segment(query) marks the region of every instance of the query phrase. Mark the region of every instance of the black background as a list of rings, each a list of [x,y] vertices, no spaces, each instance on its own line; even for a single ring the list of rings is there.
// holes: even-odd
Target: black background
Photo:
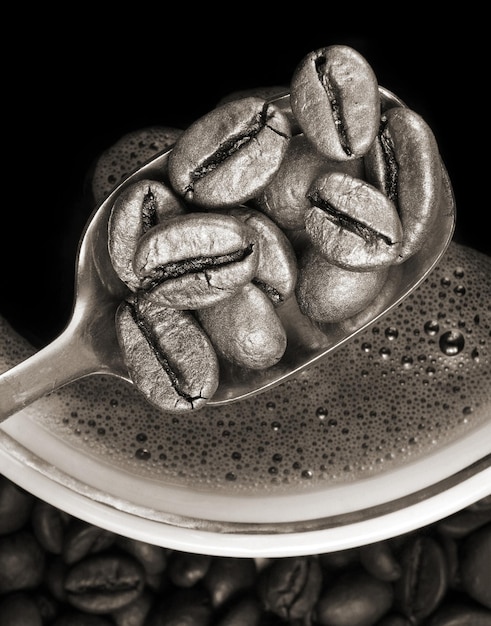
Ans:
[[[348,5],[342,16],[334,16],[330,8],[297,10],[275,8],[267,21],[264,7],[236,5],[234,16],[185,6],[182,15],[138,6],[124,20],[103,19],[99,13],[89,14],[87,6],[68,15],[28,14],[28,29],[24,18],[11,22],[16,33],[4,63],[4,146],[3,208],[0,223],[0,314],[38,347],[49,341],[63,329],[71,310],[77,240],[93,207],[83,202],[88,173],[97,156],[127,132],[155,124],[182,128],[214,107],[218,100],[234,90],[270,85],[287,85],[295,68],[303,56],[316,48],[337,43],[349,44],[365,56],[381,84],[399,95],[406,104],[422,115],[433,129],[454,188],[458,214],[456,240],[491,254],[484,178],[489,158],[485,149],[489,114],[475,81],[485,76],[483,46],[474,25],[470,36],[462,16],[431,25],[426,15],[410,22],[416,11],[403,6],[402,13],[394,14],[387,5],[374,10],[378,29],[360,17],[361,31],[348,28],[358,9]]]

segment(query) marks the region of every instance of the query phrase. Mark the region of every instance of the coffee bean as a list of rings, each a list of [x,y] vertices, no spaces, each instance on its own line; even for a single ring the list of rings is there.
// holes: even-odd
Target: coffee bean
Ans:
[[[384,192],[391,201],[395,203],[403,227],[403,239],[399,257],[394,261],[403,262],[422,248],[437,215],[442,187],[442,166],[436,140],[432,131],[420,115],[406,107],[394,107],[384,113],[378,137],[365,157],[365,165],[367,180]]]
[[[147,574],[152,575],[161,573],[166,569],[167,563],[167,558],[165,549],[156,545],[126,537],[118,537],[116,541],[122,548],[125,552],[135,557],[143,566]]]
[[[36,587],[42,582],[45,568],[45,554],[41,546],[30,531],[22,529],[14,533],[0,537],[0,593],[4,593],[29,589]]]
[[[135,295],[132,299],[123,302],[118,309],[116,317],[117,332],[124,360],[133,382],[149,401],[165,411],[176,412],[196,409],[205,404],[214,393],[218,384],[219,367],[215,350],[191,312],[171,309]]]
[[[179,309],[195,309],[209,306],[234,294],[254,276],[258,261],[254,233],[241,221],[231,216],[214,213],[190,213],[177,218],[172,218],[148,231],[140,240],[135,253],[133,265],[136,274],[141,280],[141,288],[147,292],[149,298],[169,307]]]
[[[172,553],[167,571],[170,580],[176,585],[180,587],[190,587],[203,578],[211,564],[212,560],[212,556],[176,551]]]
[[[269,183],[279,166],[287,148],[290,137],[290,125],[287,117],[279,108],[259,97],[246,97],[220,105],[193,123],[178,139],[169,157],[168,173],[171,186],[189,202],[209,208],[224,207],[244,203],[258,194],[265,185]]]
[[[269,297],[275,306],[279,306],[293,294],[297,278],[297,259],[291,243],[282,230],[268,217],[260,211],[247,207],[234,207],[227,213],[243,222],[254,231],[257,246],[258,264],[251,282],[257,286]]]
[[[297,286],[295,290],[300,310],[312,320],[325,323],[337,323],[348,319],[365,309],[377,296],[387,279],[388,270],[384,268],[373,271],[353,271],[345,269],[333,264],[311,247],[304,252],[299,261]]]
[[[491,626],[491,611],[477,606],[459,602],[452,602],[449,604],[439,608],[436,611],[425,624],[428,626]]]
[[[130,603],[140,596],[144,588],[144,570],[139,562],[128,555],[113,555],[105,553],[87,557],[74,565],[67,571],[64,585],[69,603],[76,608],[91,613],[102,614],[113,611]]]
[[[401,568],[391,548],[389,542],[385,541],[379,541],[360,547],[359,552],[361,563],[368,573],[381,580],[389,582],[397,580],[401,574]]]
[[[140,280],[135,274],[133,267],[133,259],[138,241],[144,233],[157,224],[170,217],[184,213],[186,209],[182,201],[168,186],[161,182],[152,180],[144,179],[130,185],[121,192],[116,199],[111,210],[108,228],[108,248],[112,264],[119,277],[131,290],[136,291],[140,288]]]
[[[191,588],[183,588],[174,590],[172,594],[162,599],[152,611],[144,626],[213,626],[213,611],[208,593],[201,587],[196,586]]]
[[[316,558],[312,557],[289,557],[275,560],[262,570],[258,578],[257,585],[258,594],[266,610],[286,620],[292,620],[305,617],[312,610],[318,599],[322,583],[322,574],[320,566]]]
[[[32,495],[22,489],[4,476],[0,476],[0,536],[14,532],[21,529],[29,518],[34,502]]]
[[[402,240],[402,226],[393,202],[377,189],[363,180],[338,172],[332,172],[320,176],[313,182],[308,192],[308,196],[311,206],[305,217],[306,230],[313,244],[329,261],[346,269],[365,271],[379,269],[390,265],[395,262],[400,252]]]
[[[0,624],[7,626],[43,626],[43,620],[38,607],[32,597],[26,592],[19,591],[5,596],[0,596]]]
[[[232,605],[226,608],[224,613],[219,620],[216,626],[260,626],[263,613],[262,605],[257,597],[252,592],[238,598]]]
[[[378,130],[380,114],[380,98],[377,79],[370,65],[363,56],[349,46],[334,45],[317,49],[304,57],[295,70],[290,85],[292,110],[302,130],[319,150],[330,158],[339,161],[361,157],[367,152],[375,138]]]
[[[149,589],[145,588],[139,597],[122,607],[111,612],[111,617],[114,622],[115,626],[145,626],[146,620],[154,604],[154,595]]]
[[[399,558],[402,570],[401,576],[394,584],[396,604],[400,611],[409,618],[417,622],[427,617],[440,605],[448,587],[448,576],[447,565],[444,552],[439,543],[430,536],[421,535],[409,537],[402,549]]]
[[[488,609],[491,609],[491,522],[486,525],[476,530],[466,537],[460,547],[460,577],[462,586],[468,595]]]
[[[208,569],[202,580],[203,587],[207,589],[211,600],[212,606],[216,608],[222,606],[241,593],[253,587],[256,580],[256,567],[254,559],[227,557],[216,557],[212,561]]]
[[[364,174],[364,166],[362,158],[343,162],[333,161],[318,151],[314,145],[303,133],[292,137],[287,150],[279,168],[272,180],[254,200],[260,210],[270,217],[274,222],[287,231],[294,230],[300,230],[305,228],[305,215],[311,207],[307,194],[312,183],[320,174],[332,171],[342,171],[361,178]]]
[[[340,577],[331,582],[321,593],[313,612],[315,623],[324,626],[368,626],[377,622],[392,606],[393,596],[393,589],[389,583],[376,578],[362,570],[355,569],[343,573]]]
[[[99,552],[109,547],[114,543],[116,536],[112,533],[96,526],[77,519],[73,518],[65,532],[62,550],[62,557],[65,563],[72,564],[91,554]]]
[[[287,337],[286,332],[273,304],[268,296],[254,284],[250,283],[244,287],[236,295],[214,305],[197,311],[198,320],[211,341],[217,353],[228,361],[241,367],[253,369],[264,369],[274,365],[282,358],[287,346]]]
[[[64,541],[64,535],[67,524],[67,516],[62,513],[59,509],[47,503],[37,499],[31,514],[31,522],[34,535],[44,549],[48,552],[54,554],[61,554],[63,549]]]

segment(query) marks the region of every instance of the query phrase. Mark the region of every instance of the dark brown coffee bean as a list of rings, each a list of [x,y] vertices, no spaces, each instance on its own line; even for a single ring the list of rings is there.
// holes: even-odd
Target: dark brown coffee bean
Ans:
[[[383,191],[396,207],[402,223],[403,239],[398,261],[402,262],[421,249],[437,216],[442,186],[442,166],[437,143],[432,131],[420,115],[405,107],[394,107],[382,114],[382,122],[378,137],[365,158],[367,180]]]
[[[439,606],[448,588],[448,576],[447,565],[444,551],[438,542],[430,536],[422,535],[414,535],[409,537],[402,549],[399,558],[402,570],[401,576],[394,584],[396,604],[400,611],[409,618],[417,622],[426,618]]]
[[[344,572],[330,583],[321,593],[313,612],[315,623],[324,626],[367,626],[375,623],[392,607],[393,593],[391,584],[376,578],[364,571],[357,569]]]
[[[155,225],[170,217],[185,213],[186,209],[181,199],[166,185],[158,181],[145,179],[134,183],[125,188],[117,197],[111,210],[108,228],[108,248],[112,264],[119,277],[131,290],[136,291],[140,288],[140,280],[135,274],[133,267],[133,258],[137,244],[142,235]]]
[[[31,589],[41,584],[44,574],[46,558],[43,549],[30,531],[23,529],[14,533],[0,537],[0,594]]]
[[[487,608],[491,610],[491,522],[486,525],[476,530],[464,539],[460,546],[460,579],[463,588],[469,596]]]
[[[198,320],[211,341],[218,355],[231,362],[241,367],[253,369],[263,369],[273,366],[282,358],[287,346],[287,337],[285,329],[269,297],[254,284],[250,283],[242,288],[236,295],[205,309],[197,311]]]
[[[318,151],[312,143],[304,134],[292,136],[287,150],[280,166],[272,180],[254,200],[258,207],[277,224],[287,231],[305,229],[305,215],[311,207],[307,194],[312,183],[320,174],[332,171],[343,171],[353,176],[362,178],[364,174],[364,167],[363,160],[359,159],[343,162],[333,161]]]
[[[43,626],[43,622],[41,614],[38,607],[32,597],[28,593],[20,591],[0,597],[0,623],[4,626]]]
[[[176,551],[171,554],[167,572],[170,579],[177,586],[186,588],[194,585],[203,578],[211,564],[212,560],[212,556]]]
[[[35,501],[33,496],[19,487],[11,481],[5,477],[0,475],[0,535],[5,535],[21,529],[28,520]]]
[[[162,573],[166,569],[167,563],[167,557],[165,549],[159,546],[145,542],[126,537],[118,537],[117,541],[118,545],[127,553],[135,557],[143,566],[146,573],[150,575]]]
[[[374,140],[378,130],[380,114],[380,97],[377,80],[373,70],[364,57],[352,48],[342,45],[333,45],[315,50],[304,57],[295,70],[291,82],[291,104],[292,110],[301,128],[318,149],[330,158],[340,161],[361,157],[366,153]]]
[[[168,170],[170,182],[174,189],[188,201],[209,208],[224,207],[243,203],[253,198],[272,178],[279,166],[286,150],[291,133],[288,118],[279,108],[259,97],[249,97],[231,101],[215,108],[188,127],[177,141],[169,157]]]
[[[128,604],[140,596],[144,588],[144,569],[136,559],[123,554],[113,555],[105,553],[90,556],[72,566],[67,571],[64,585],[69,603],[76,608],[91,613],[102,614],[111,612]]]
[[[468,508],[451,515],[437,523],[437,530],[442,534],[456,538],[462,538],[479,528],[491,522],[491,509],[475,510]]]
[[[148,231],[140,240],[135,253],[133,265],[136,274],[141,281],[141,288],[147,292],[149,298],[169,307],[177,309],[197,309],[212,305],[231,296],[252,279],[257,268],[258,258],[253,231],[235,217],[216,213],[190,213],[183,216],[172,218]]]
[[[292,620],[305,617],[312,610],[318,599],[322,584],[322,572],[316,557],[289,557],[273,560],[260,574],[257,581],[257,591],[265,610],[276,615],[285,620]]]
[[[62,550],[62,557],[65,563],[72,564],[91,554],[99,552],[108,548],[115,542],[116,535],[106,530],[78,519],[73,518],[65,532]]]
[[[368,573],[381,580],[389,582],[397,580],[401,574],[401,568],[391,548],[389,542],[385,541],[379,541],[360,547],[359,552],[361,563]]]
[[[216,353],[210,341],[197,322],[191,312],[171,309],[161,306],[142,297],[135,297],[121,304],[117,311],[116,322],[118,336],[124,360],[133,382],[149,401],[165,411],[178,412],[197,409],[207,403],[215,392],[218,385],[219,369]]]
[[[295,290],[300,310],[312,320],[324,323],[338,323],[354,316],[367,307],[377,296],[387,279],[388,270],[384,268],[373,271],[353,271],[344,269],[330,262],[311,246],[305,252],[299,260],[297,285]]]
[[[254,559],[245,558],[223,557],[215,557],[202,580],[203,587],[208,590],[212,605],[215,608],[221,607],[240,593],[253,587],[256,579],[256,567]]]
[[[279,306],[293,294],[297,278],[297,259],[293,248],[289,240],[281,229],[268,217],[260,211],[247,207],[234,207],[227,213],[243,222],[254,231],[258,250],[258,264],[251,282],[257,286],[267,295],[275,306]]]
[[[362,271],[375,270],[393,264],[399,255],[402,241],[402,226],[393,202],[377,189],[363,180],[338,172],[332,172],[320,176],[313,182],[308,192],[308,196],[311,206],[306,215],[305,222],[306,231],[314,245],[329,261],[346,269]]]
[[[427,626],[491,626],[491,611],[482,607],[455,602],[449,604],[438,608],[425,624]]]
[[[154,594],[150,590],[145,588],[140,596],[128,604],[116,610],[111,612],[111,617],[115,625],[116,626],[145,626],[146,620],[154,604],[155,600]]]
[[[31,515],[31,521],[33,533],[45,551],[54,554],[61,554],[63,549],[64,541],[64,535],[68,522],[68,517],[57,508],[41,500],[36,500]]]

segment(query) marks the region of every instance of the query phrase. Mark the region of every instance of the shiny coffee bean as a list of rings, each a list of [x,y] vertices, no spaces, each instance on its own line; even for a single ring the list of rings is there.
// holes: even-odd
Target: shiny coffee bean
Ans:
[[[120,305],[116,315],[116,326],[123,357],[133,382],[149,401],[165,411],[178,412],[196,409],[204,405],[214,394],[218,385],[219,368],[216,353],[210,341],[190,311],[174,310],[135,295]]]
[[[402,570],[401,577],[394,583],[396,606],[404,615],[417,623],[426,618],[440,605],[448,587],[448,572],[444,551],[438,542],[430,536],[416,535],[408,538],[399,555],[399,560]]]
[[[165,549],[159,546],[130,538],[121,536],[117,538],[117,544],[127,553],[135,557],[144,567],[146,574],[151,575],[163,573],[167,566],[167,558]]]
[[[328,323],[337,323],[350,318],[361,312],[375,299],[387,280],[388,270],[384,268],[373,271],[353,271],[342,268],[330,262],[314,248],[310,246],[299,259],[297,286],[295,291],[300,310],[311,319],[317,322]]]
[[[29,518],[33,506],[35,501],[32,495],[22,489],[4,476],[0,476],[0,536],[14,532],[21,529]]]
[[[16,591],[20,591],[33,588],[41,584],[44,575],[46,559],[44,551],[30,530],[24,528],[11,534],[0,537],[0,594]]]
[[[255,209],[248,207],[234,207],[228,211],[228,214],[242,221],[254,231],[258,250],[258,264],[251,282],[257,286],[269,297],[275,306],[279,306],[293,294],[297,278],[297,259],[293,248],[289,240],[281,229],[265,214]]]
[[[111,617],[115,625],[116,626],[145,626],[146,620],[154,604],[154,595],[149,589],[145,588],[139,597],[127,604],[111,612]]]
[[[54,554],[61,554],[63,549],[65,532],[67,525],[68,517],[57,508],[47,503],[37,499],[31,514],[31,521],[33,533],[45,551]]]
[[[333,161],[318,151],[314,145],[304,134],[292,136],[287,150],[280,166],[272,180],[254,200],[260,210],[267,215],[284,230],[289,231],[301,230],[305,228],[305,215],[311,207],[307,194],[312,183],[320,174],[332,171],[343,171],[361,179],[364,174],[364,166],[362,158],[343,162]]]
[[[209,208],[225,207],[246,202],[258,194],[265,185],[269,183],[279,166],[287,148],[291,133],[288,118],[279,108],[259,97],[247,97],[222,104],[191,124],[178,139],[169,157],[168,172],[170,182],[174,189],[189,202]]]
[[[397,580],[401,574],[401,568],[391,548],[389,542],[385,541],[381,541],[361,546],[359,550],[360,561],[364,568],[373,576],[378,579],[389,582]]]
[[[131,290],[136,291],[140,288],[140,280],[135,274],[133,267],[133,258],[137,244],[142,235],[154,226],[167,218],[182,214],[186,211],[184,204],[180,198],[166,185],[159,181],[144,179],[130,185],[123,190],[116,199],[111,210],[108,228],[108,248],[112,264],[119,277]]]
[[[442,186],[442,166],[436,140],[432,131],[420,115],[405,107],[395,107],[384,112],[378,138],[373,144],[365,158],[365,165],[367,180],[384,192],[391,201],[395,204],[402,223],[403,239],[398,262],[404,262],[424,245],[437,214]]]
[[[317,49],[305,56],[295,70],[290,85],[292,110],[302,130],[320,151],[330,158],[339,161],[361,157],[366,153],[374,140],[378,131],[380,114],[380,98],[377,80],[372,68],[362,55],[350,47],[342,45],[334,45]]]
[[[134,270],[149,298],[165,306],[177,309],[195,309],[209,306],[234,294],[254,277],[258,261],[254,232],[236,217],[215,213],[189,213],[183,216],[172,218],[148,231],[140,240],[135,253],[133,264]]]
[[[491,522],[486,525],[476,530],[466,537],[460,547],[460,578],[462,586],[468,595],[486,608],[491,609]]]
[[[203,578],[211,565],[212,557],[208,555],[205,555],[176,551],[171,554],[167,571],[168,576],[172,583],[180,587],[191,587]]]
[[[330,582],[321,592],[313,612],[315,622],[323,626],[365,626],[369,624],[374,624],[392,607],[393,591],[391,584],[376,578],[361,569],[353,569],[342,573],[339,577]]]
[[[236,295],[214,305],[197,311],[197,315],[199,322],[211,341],[218,355],[230,362],[241,367],[259,370],[274,366],[282,357],[287,347],[287,334],[273,304],[268,296],[258,287],[251,283],[242,288]]]
[[[70,567],[67,572],[64,584],[67,595],[67,600],[73,607],[90,613],[103,614],[120,608],[130,603],[140,596],[143,591],[145,574],[142,565],[134,558],[128,555],[102,553],[87,557]]]
[[[459,602],[453,602],[440,608],[425,622],[426,626],[491,626],[491,612],[478,606]]]
[[[438,522],[438,531],[442,534],[456,538],[464,537],[472,532],[485,525],[491,523],[491,509],[484,508],[480,509],[472,509],[469,507],[450,516]]]
[[[311,206],[305,217],[306,230],[314,246],[332,263],[348,269],[362,271],[375,270],[393,264],[399,255],[403,236],[402,226],[393,202],[377,189],[363,180],[338,172],[333,172],[320,176],[313,182],[308,192],[308,196]]]
[[[265,610],[286,620],[301,619],[308,615],[312,610],[318,599],[322,584],[322,573],[319,563],[315,557],[290,557],[272,561],[260,574],[257,583],[257,590]]]
[[[251,592],[238,598],[235,602],[231,603],[231,606],[227,606],[223,614],[215,626],[260,626],[263,613],[263,609],[261,603],[254,593]]]
[[[65,563],[72,564],[82,559],[89,554],[100,552],[110,547],[114,543],[116,536],[111,532],[77,519],[73,518],[65,532],[63,540],[62,553],[62,557]]]

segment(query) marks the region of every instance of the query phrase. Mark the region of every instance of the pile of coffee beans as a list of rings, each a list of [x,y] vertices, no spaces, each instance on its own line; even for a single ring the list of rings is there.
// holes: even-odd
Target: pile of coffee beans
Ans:
[[[491,496],[427,527],[392,539],[341,551],[308,556],[262,559],[209,556],[168,549],[121,536],[82,521],[33,496],[0,474],[0,625],[5,626],[401,626],[491,626]]]
[[[332,45],[311,52],[297,65],[286,95],[269,98],[254,91],[224,100],[182,132],[172,135],[175,139],[159,180],[141,180],[125,188],[113,203],[109,227],[109,253],[115,271],[132,293],[117,310],[116,325],[123,356],[134,384],[152,403],[169,412],[196,410],[208,402],[218,388],[221,363],[240,368],[262,370],[275,366],[286,352],[288,337],[277,309],[294,297],[302,314],[315,325],[342,323],[362,312],[383,290],[391,267],[399,265],[422,249],[438,213],[442,183],[442,165],[435,137],[426,122],[410,108],[384,103],[376,76],[366,59],[347,45]]]

